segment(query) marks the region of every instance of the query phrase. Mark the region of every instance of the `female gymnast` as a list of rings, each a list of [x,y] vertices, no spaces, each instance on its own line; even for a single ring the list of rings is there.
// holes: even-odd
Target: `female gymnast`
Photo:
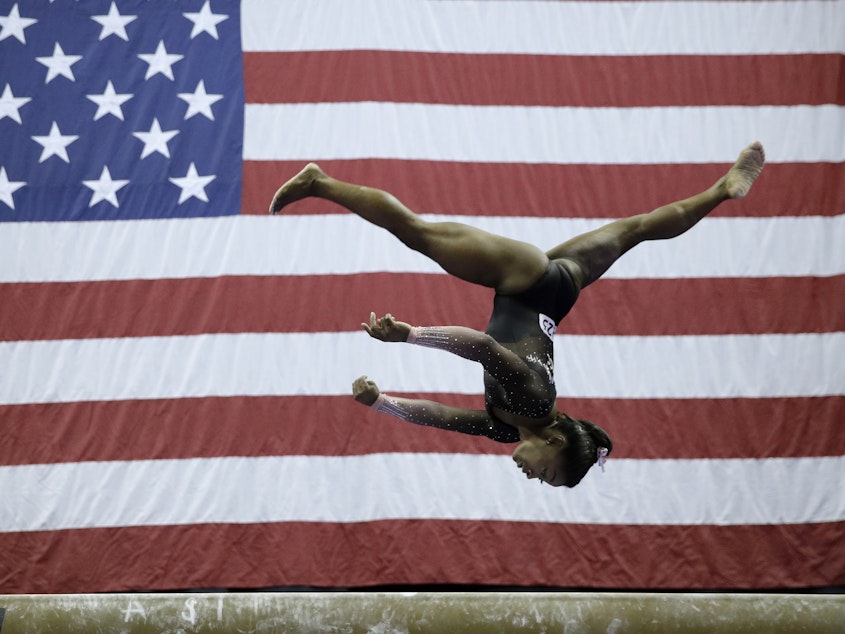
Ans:
[[[442,349],[481,364],[484,370],[485,410],[469,410],[433,402],[385,395],[364,375],[353,382],[352,391],[357,402],[413,423],[469,434],[486,436],[497,442],[518,443],[511,457],[526,476],[552,485],[574,487],[594,464],[603,465],[604,457],[613,449],[610,437],[591,421],[574,419],[558,409],[553,374],[553,335],[558,324],[573,306],[581,290],[598,279],[619,257],[642,241],[672,238],[684,233],[725,200],[744,198],[764,166],[764,147],[756,141],[742,151],[734,165],[708,189],[696,195],[629,218],[617,220],[558,245],[545,253],[535,246],[454,222],[426,222],[386,191],[337,181],[311,162],[276,192],[269,210],[274,215],[288,204],[309,196],[330,200],[393,234],[408,247],[430,257],[451,275],[495,290],[492,315],[484,333],[460,326],[419,327],[398,320],[389,314],[379,318],[373,312],[362,328],[372,337],[384,342],[402,342]]]

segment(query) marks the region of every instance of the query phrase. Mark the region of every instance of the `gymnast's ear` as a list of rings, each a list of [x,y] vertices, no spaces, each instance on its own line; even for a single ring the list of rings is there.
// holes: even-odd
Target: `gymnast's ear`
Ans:
[[[565,447],[567,444],[567,440],[563,433],[559,432],[553,432],[546,440],[546,444],[551,446],[558,447]]]

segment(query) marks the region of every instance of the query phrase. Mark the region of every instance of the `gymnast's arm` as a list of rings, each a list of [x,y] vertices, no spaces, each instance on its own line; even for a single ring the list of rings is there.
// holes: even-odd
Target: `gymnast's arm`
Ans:
[[[371,313],[369,322],[361,324],[370,336],[380,340],[390,342],[407,342],[426,347],[442,349],[469,360],[478,362],[501,384],[517,385],[520,377],[526,379],[532,372],[520,357],[497,342],[492,336],[466,327],[455,326],[413,327],[409,324],[395,320],[393,316],[389,314],[377,319],[375,313]]]
[[[368,380],[365,375],[354,380],[352,389],[355,400],[376,410],[419,425],[428,426],[471,435],[485,436],[497,442],[510,443],[520,441],[517,429],[493,419],[486,411],[457,408],[428,400],[412,399],[386,395],[380,392],[375,382]]]

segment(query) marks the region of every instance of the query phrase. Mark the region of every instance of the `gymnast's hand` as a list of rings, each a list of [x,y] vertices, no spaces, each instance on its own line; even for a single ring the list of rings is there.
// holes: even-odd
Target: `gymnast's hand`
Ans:
[[[365,405],[370,406],[376,401],[380,393],[379,389],[374,381],[368,380],[366,374],[355,380],[352,385],[352,392],[355,400]]]
[[[411,325],[403,322],[398,321],[389,313],[381,318],[377,318],[375,313],[371,311],[369,324],[365,323],[361,324],[368,334],[372,337],[385,342],[405,342],[411,329]]]

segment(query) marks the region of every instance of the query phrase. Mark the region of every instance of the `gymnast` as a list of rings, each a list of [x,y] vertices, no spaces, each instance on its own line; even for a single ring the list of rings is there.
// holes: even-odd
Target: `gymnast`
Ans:
[[[330,200],[393,234],[408,247],[431,258],[453,277],[495,289],[492,314],[484,333],[460,326],[412,326],[387,314],[379,318],[372,312],[362,327],[371,337],[386,342],[404,342],[444,350],[481,364],[484,370],[485,410],[471,410],[453,407],[431,401],[388,396],[364,375],[355,380],[351,390],[356,401],[409,422],[474,435],[482,435],[501,443],[518,443],[511,457],[527,477],[556,486],[575,487],[594,464],[602,466],[613,445],[605,431],[590,421],[574,419],[557,408],[553,361],[553,336],[558,324],[573,306],[581,290],[597,280],[623,254],[642,241],[669,239],[684,233],[725,200],[744,198],[764,166],[764,147],[756,141],[742,151],[734,165],[708,189],[696,195],[629,218],[620,219],[569,240],[545,252],[535,246],[455,222],[426,222],[386,191],[337,181],[311,162],[276,192],[269,210],[274,215],[288,204],[309,196]]]

